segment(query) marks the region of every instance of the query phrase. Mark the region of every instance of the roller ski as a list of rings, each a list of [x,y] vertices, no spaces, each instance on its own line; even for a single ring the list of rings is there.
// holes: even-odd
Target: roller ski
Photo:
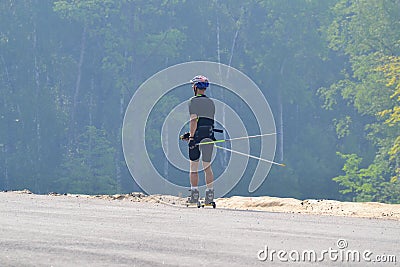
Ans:
[[[205,198],[204,200],[200,200],[199,193],[198,189],[191,189],[191,194],[188,198],[186,203],[186,207],[193,206],[197,206],[197,208],[203,207],[203,208],[207,206],[211,206],[214,208],[216,208],[216,204],[214,200],[214,190],[212,189],[207,189],[205,193]]]
[[[212,189],[207,189],[205,193],[205,197],[204,202],[201,202],[201,207],[209,206],[213,206],[211,207],[216,208],[216,204],[214,200],[214,190]]]
[[[191,194],[188,198],[186,204],[187,207],[192,206],[197,206],[199,209],[201,206],[201,204],[199,196],[200,196],[199,193],[198,189],[190,189]]]

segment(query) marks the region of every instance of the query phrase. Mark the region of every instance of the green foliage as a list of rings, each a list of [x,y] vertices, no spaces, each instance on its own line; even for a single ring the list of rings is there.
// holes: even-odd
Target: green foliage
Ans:
[[[349,135],[350,131],[349,129],[349,125],[351,122],[351,118],[350,116],[346,116],[345,118],[337,120],[338,119],[334,119],[333,121],[335,125],[336,129],[336,132],[339,139]]]
[[[342,169],[345,174],[333,178],[333,180],[339,183],[342,188],[339,192],[349,197],[351,201],[372,201],[394,203],[399,203],[400,198],[397,193],[399,189],[399,182],[396,180],[392,180],[388,183],[385,178],[389,169],[389,165],[388,161],[376,159],[374,163],[365,168],[360,167],[362,160],[363,159],[354,154],[343,154],[338,152],[338,155],[346,161]]]
[[[71,1],[62,0],[54,2],[54,11],[60,13],[62,17],[67,18],[72,18],[78,21],[82,21],[86,24],[94,24],[101,22],[103,19],[108,17],[113,10],[114,7],[118,5],[118,1],[108,0],[87,0]]]
[[[232,65],[242,70],[257,82],[272,105],[274,113],[278,114],[282,106],[285,144],[283,155],[285,162],[293,162],[293,167],[286,172],[278,171],[270,179],[274,184],[267,184],[256,194],[273,194],[301,197],[337,197],[337,192],[333,189],[328,179],[336,170],[334,155],[334,129],[328,129],[333,116],[320,110],[315,90],[335,79],[337,65],[325,44],[321,28],[330,18],[329,8],[333,3],[314,1],[302,1],[294,4],[290,1],[235,1],[225,2],[210,0],[199,9],[195,1],[147,1],[51,0],[38,2],[37,11],[33,2],[8,1],[1,4],[1,20],[5,26],[1,32],[1,54],[4,58],[6,68],[12,79],[20,81],[23,95],[14,101],[11,91],[1,99],[7,99],[7,104],[1,103],[4,110],[12,104],[14,115],[22,98],[35,99],[29,92],[35,82],[35,60],[32,53],[23,54],[33,46],[33,30],[30,26],[37,25],[37,51],[43,51],[35,57],[41,68],[39,90],[48,90],[47,98],[40,99],[31,106],[26,105],[27,114],[35,114],[33,105],[51,111],[41,117],[40,129],[53,129],[55,134],[51,137],[24,130],[19,153],[15,155],[16,161],[23,159],[23,150],[38,146],[28,138],[43,141],[29,161],[35,168],[26,167],[27,173],[32,170],[29,178],[15,170],[9,181],[30,181],[26,185],[36,184],[39,192],[49,191],[49,179],[57,179],[58,174],[62,172],[63,183],[57,183],[50,188],[54,191],[67,190],[69,181],[64,169],[67,164],[72,170],[75,163],[78,167],[84,156],[70,152],[83,145],[78,140],[89,124],[105,130],[115,152],[113,161],[117,184],[118,189],[133,190],[129,187],[123,187],[123,181],[131,180],[121,157],[120,137],[122,120],[126,106],[135,89],[147,78],[156,72],[175,63],[191,60],[210,60]],[[151,157],[157,160],[165,160],[160,151],[160,125],[164,117],[154,113],[147,125],[146,139]],[[77,184],[77,176],[89,176],[93,169],[85,165],[76,169],[72,181]],[[10,159],[13,153],[8,153],[7,170],[18,169]],[[1,74],[1,85],[10,86],[5,70]],[[174,107],[160,103],[159,108],[164,112]],[[29,27],[18,29],[21,20]],[[24,120],[35,121],[33,117],[25,116]],[[48,171],[46,179],[42,179],[44,170]],[[246,193],[245,185],[237,190]],[[51,157],[52,168],[46,167]],[[52,146],[47,149],[46,142],[51,142]]]
[[[320,94],[325,100],[325,107],[330,108],[339,102],[338,98],[342,98],[360,114],[370,119],[365,121],[360,133],[367,132],[366,139],[375,146],[375,157],[367,168],[360,168],[361,157],[354,154],[346,155],[340,154],[346,161],[343,169],[347,175],[334,178],[344,189],[340,191],[344,194],[352,194],[352,199],[359,201],[370,200],[379,201],[398,202],[398,198],[394,197],[394,193],[398,188],[397,182],[399,162],[396,149],[399,127],[390,123],[390,117],[386,122],[382,121],[382,117],[396,115],[396,103],[393,98],[393,90],[386,90],[395,87],[396,80],[396,62],[388,63],[388,55],[398,54],[400,50],[400,32],[391,30],[399,27],[399,16],[400,6],[393,1],[374,1],[358,0],[348,1],[342,0],[337,3],[333,9],[335,17],[328,29],[328,38],[331,48],[341,52],[348,56],[351,70],[345,72],[344,79],[335,83],[328,89],[320,89]],[[339,137],[343,137],[343,133],[349,134],[343,123],[336,121],[336,126],[340,131]]]
[[[122,158],[121,129],[125,109],[136,88],[151,75],[174,64],[194,60],[217,61],[240,69],[258,84],[271,106],[279,133],[276,160],[286,162],[288,167],[283,169],[273,168],[266,183],[255,193],[303,198],[341,198],[338,187],[351,199],[396,202],[399,194],[400,157],[398,71],[400,7],[394,0],[346,0],[324,1],[315,0],[205,1],[200,8],[197,1],[135,0],[64,0],[22,1],[11,0],[0,2],[0,127],[0,187],[10,189],[28,188],[36,192],[60,191],[64,192],[107,193],[136,190]],[[183,99],[168,94],[156,104],[147,124],[146,141],[151,159],[164,165],[165,157],[160,148],[161,127],[166,115]],[[343,175],[339,176],[342,161],[335,155],[338,150],[346,161]],[[247,195],[247,184],[239,184],[234,192]],[[227,94],[210,95],[222,101],[235,99]],[[231,106],[239,110],[244,105],[238,101]]]
[[[400,57],[387,57],[383,59],[384,65],[377,68],[377,71],[384,72],[386,82],[386,86],[392,94],[390,98],[394,100],[392,105],[388,108],[381,111],[378,114],[383,117],[387,117],[384,123],[390,127],[397,129],[400,129]],[[392,160],[397,160],[400,156],[400,134],[395,139],[393,145],[390,149],[389,153]],[[396,169],[397,174],[400,172]]]
[[[373,185],[369,179],[367,179],[368,175],[366,170],[360,172],[360,164],[362,160],[361,158],[354,154],[350,154],[346,155],[339,153],[337,154],[346,161],[342,169],[346,174],[332,179],[338,183],[345,189],[339,190],[343,194],[349,194],[353,195],[353,200],[357,200],[357,196],[358,197],[364,198],[364,195],[370,195],[374,189]],[[369,199],[366,201],[370,201],[373,199]]]
[[[116,187],[114,163],[113,159],[116,150],[111,146],[111,142],[107,140],[106,135],[104,130],[100,130],[93,126],[87,126],[85,132],[78,137],[78,145],[75,151],[71,151],[65,158],[61,166],[61,171],[60,178],[55,181],[54,187],[63,192],[94,194],[111,194],[116,192]]]

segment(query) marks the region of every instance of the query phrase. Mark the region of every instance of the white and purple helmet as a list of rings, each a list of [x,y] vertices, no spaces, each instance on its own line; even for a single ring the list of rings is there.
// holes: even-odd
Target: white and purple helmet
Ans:
[[[209,83],[208,78],[202,75],[198,75],[189,81],[193,84],[199,89],[206,89],[209,85]]]

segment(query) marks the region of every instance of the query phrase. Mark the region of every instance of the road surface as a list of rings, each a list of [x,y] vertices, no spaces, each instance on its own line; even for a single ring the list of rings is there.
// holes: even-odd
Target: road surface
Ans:
[[[398,266],[400,259],[400,221],[323,216],[202,208],[203,209],[169,206],[163,204],[95,199],[80,197],[9,193],[0,193],[0,266],[271,266],[292,266],[316,265],[327,266],[367,266]]]

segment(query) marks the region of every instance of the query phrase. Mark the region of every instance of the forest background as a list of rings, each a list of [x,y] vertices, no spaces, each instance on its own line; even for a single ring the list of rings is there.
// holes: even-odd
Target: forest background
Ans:
[[[241,1],[129,0],[5,0],[0,2],[0,190],[28,189],[36,193],[59,192],[97,194],[109,194],[139,191],[126,166],[121,147],[122,122],[126,108],[137,87],[155,73],[174,64],[197,60],[219,62],[238,69],[250,77],[261,89],[272,109],[278,133],[275,160],[286,163],[287,168],[273,167],[266,180],[258,190],[249,194],[247,188],[250,177],[245,176],[229,195],[263,195],[301,198],[324,198],[354,201],[400,202],[400,1],[396,0],[278,0]],[[161,152],[159,124],[172,106],[192,95],[191,89],[179,96],[168,95],[158,107],[162,112],[150,118],[153,129],[146,138],[152,159],[170,180],[178,179],[188,181],[187,174],[177,177]],[[222,101],[230,95],[213,95]]]

